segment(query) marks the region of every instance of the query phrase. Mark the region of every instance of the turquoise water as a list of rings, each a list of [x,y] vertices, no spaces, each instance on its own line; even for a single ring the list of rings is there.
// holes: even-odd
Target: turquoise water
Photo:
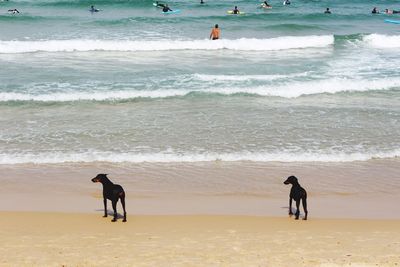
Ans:
[[[273,10],[261,10],[257,1],[208,1],[202,6],[196,1],[169,1],[170,8],[182,10],[180,14],[164,15],[148,1],[40,1],[0,1],[0,163],[46,163],[103,161],[120,162],[161,162],[226,160],[275,161],[348,161],[398,157],[400,153],[400,69],[399,65],[400,25],[384,23],[384,19],[400,19],[400,15],[371,15],[372,7],[400,9],[397,1],[292,1],[292,5],[284,7],[280,1],[271,1]],[[222,39],[217,41],[206,40],[214,23],[220,24]],[[238,16],[226,14],[236,5],[247,14]],[[103,11],[92,14],[88,11],[92,4]],[[8,14],[7,9],[17,8],[21,14]],[[333,14],[322,14],[328,6]]]

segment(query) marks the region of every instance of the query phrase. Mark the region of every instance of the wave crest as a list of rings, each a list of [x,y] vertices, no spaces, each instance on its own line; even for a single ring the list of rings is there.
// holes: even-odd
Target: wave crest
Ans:
[[[373,47],[380,48],[399,48],[400,46],[400,35],[388,36],[389,35],[375,34],[369,34],[371,35],[364,36],[363,41],[367,43]]]
[[[294,98],[302,96],[321,94],[331,94],[343,92],[358,92],[384,90],[390,90],[400,88],[400,79],[396,78],[388,78],[368,80],[334,79],[328,79],[316,81],[299,81],[278,85],[259,86],[249,87],[211,87],[200,89],[187,89],[183,88],[179,89],[137,90],[102,91],[90,90],[84,92],[76,91],[42,94],[7,92],[0,93],[0,102],[17,101],[59,102],[88,101],[121,101],[142,98],[158,98],[181,97],[191,94],[213,94],[228,95],[243,94],[256,95],[264,97],[275,97]],[[205,80],[212,79],[213,75],[199,75],[200,80]],[[236,79],[240,81],[240,77],[234,78],[229,76],[216,76],[217,79]],[[272,77],[266,76],[255,77],[244,76],[243,79],[254,78],[268,79]]]
[[[70,52],[77,51],[81,52],[96,51],[119,51],[123,52],[144,51],[190,50],[217,50],[221,49],[251,51],[268,51],[292,49],[310,48],[315,47],[326,47],[334,43],[334,38],[331,34],[324,36],[300,36],[296,37],[290,36],[281,37],[266,39],[250,39],[244,38],[232,40],[224,39],[215,41],[205,40],[189,40],[185,41],[175,40],[149,41],[134,41],[122,40],[118,41],[110,40],[58,40],[36,41],[0,41],[0,53],[11,53],[54,52]]]

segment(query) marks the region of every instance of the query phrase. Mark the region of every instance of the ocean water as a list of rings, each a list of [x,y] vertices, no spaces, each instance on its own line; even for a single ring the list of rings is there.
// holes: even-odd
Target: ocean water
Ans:
[[[400,15],[371,15],[371,7],[400,9],[398,1],[337,1],[293,0],[291,6],[283,6],[281,1],[272,0],[273,10],[261,10],[257,1],[208,0],[203,6],[198,1],[176,0],[168,2],[172,9],[181,9],[181,14],[164,15],[147,0],[70,0],[11,0],[0,4],[0,164],[84,162],[189,162],[221,160],[226,161],[280,161],[284,162],[317,161],[321,162],[364,161],[376,158],[392,158],[400,156],[400,25],[384,23],[384,19],[400,19]],[[220,25],[222,39],[217,41],[206,40],[215,23]],[[226,14],[236,5],[247,14],[238,16]],[[92,4],[103,11],[92,14],[88,11]],[[6,12],[15,7],[22,13],[13,15]],[[332,15],[322,14],[326,7],[330,7]]]

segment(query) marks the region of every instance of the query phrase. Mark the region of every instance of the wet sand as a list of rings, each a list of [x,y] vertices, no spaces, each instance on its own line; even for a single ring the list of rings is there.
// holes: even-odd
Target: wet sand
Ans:
[[[98,163],[94,164],[48,164],[0,165],[0,211],[46,211],[63,212],[102,213],[103,205],[101,199],[102,189],[100,184],[94,184],[89,180],[98,173],[108,173],[111,180],[123,186],[127,195],[127,209],[130,214],[161,215],[184,214],[247,215],[278,216],[286,216],[288,207],[288,195],[291,187],[282,184],[286,177],[293,174],[298,177],[301,184],[308,192],[308,203],[311,218],[357,218],[380,219],[400,219],[400,213],[395,212],[400,201],[400,161],[395,160],[373,160],[365,162],[333,163],[294,163],[216,162],[161,164],[163,163],[121,164]]]

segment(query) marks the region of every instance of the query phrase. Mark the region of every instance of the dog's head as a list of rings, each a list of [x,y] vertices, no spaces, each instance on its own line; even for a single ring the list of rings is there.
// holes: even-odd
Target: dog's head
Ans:
[[[286,180],[285,182],[284,180],[284,184],[288,185],[289,184],[294,184],[298,183],[298,179],[294,176],[289,176]]]
[[[102,180],[103,182],[106,177],[107,179],[107,174],[98,174],[97,176],[90,180],[94,183],[95,183],[99,182],[102,183]]]

